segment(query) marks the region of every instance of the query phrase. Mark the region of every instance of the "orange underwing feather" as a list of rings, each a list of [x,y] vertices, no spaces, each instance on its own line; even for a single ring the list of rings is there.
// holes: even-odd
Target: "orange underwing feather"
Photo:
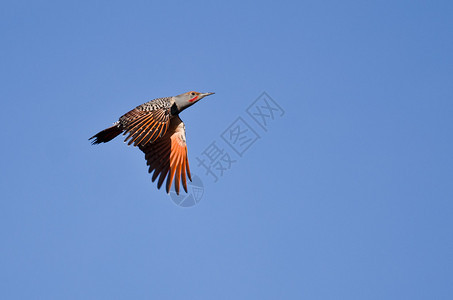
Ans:
[[[149,173],[153,172],[152,177],[153,182],[157,180],[157,185],[159,189],[166,180],[166,190],[168,194],[174,182],[176,194],[180,194],[181,184],[187,193],[187,178],[191,179],[187,153],[187,146],[185,140],[185,132],[184,125],[179,117],[173,117],[168,124],[163,124],[156,128],[156,130],[151,136],[145,136],[142,142],[137,143],[139,147],[145,154],[145,158],[149,167],[148,170]],[[155,141],[151,141],[156,137]]]
[[[176,169],[175,167],[175,163],[176,159],[174,158],[178,155],[177,151],[173,151],[175,152],[172,152],[172,156],[173,156],[170,163],[170,170],[167,178],[166,189],[167,193],[169,193],[173,180]]]
[[[179,195],[180,186],[181,176],[180,178],[181,166],[181,160],[182,156],[181,149],[179,149],[178,152],[177,161],[176,159],[175,166],[176,170],[174,179],[175,183],[175,189],[178,195]]]
[[[179,195],[180,188],[180,184],[181,166],[181,157],[180,152],[178,156],[178,161],[176,163],[175,183],[175,189],[177,194]]]
[[[189,164],[187,156],[187,148],[186,151],[186,156],[185,161],[187,174],[190,181],[192,181],[191,175],[190,171]]]
[[[187,192],[187,186],[186,173],[185,169],[186,163],[185,165],[185,160],[186,159],[182,158],[181,167],[182,183],[184,189],[187,194],[188,190]]]

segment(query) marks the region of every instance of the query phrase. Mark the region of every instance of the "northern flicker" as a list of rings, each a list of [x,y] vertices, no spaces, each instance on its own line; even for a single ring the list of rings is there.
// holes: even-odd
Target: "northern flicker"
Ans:
[[[179,113],[205,97],[215,93],[200,93],[192,91],[176,96],[155,99],[138,106],[132,110],[120,117],[118,121],[112,126],[98,133],[88,140],[93,140],[92,144],[106,143],[122,133],[124,135],[128,134],[124,141],[128,141],[128,145],[138,146],[145,154],[149,173],[153,172],[152,179],[153,183],[159,177],[157,186],[160,189],[166,177],[166,191],[169,193],[174,178],[175,186],[175,191],[179,195],[181,181],[186,194],[187,188],[186,173],[190,181],[192,181],[189,167],[184,123],[179,117]]]

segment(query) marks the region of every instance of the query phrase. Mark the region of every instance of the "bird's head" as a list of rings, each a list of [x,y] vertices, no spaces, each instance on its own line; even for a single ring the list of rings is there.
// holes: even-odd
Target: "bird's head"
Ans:
[[[192,91],[174,97],[175,103],[177,106],[179,112],[194,104],[203,98],[210,95],[215,94],[213,93],[201,93],[193,91]]]

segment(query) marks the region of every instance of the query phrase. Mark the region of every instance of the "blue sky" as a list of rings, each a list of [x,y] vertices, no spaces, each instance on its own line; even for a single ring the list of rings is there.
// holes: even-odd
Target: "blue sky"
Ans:
[[[453,5],[450,1],[233,1],[225,2],[81,1],[3,1],[0,13],[1,53],[0,72],[3,121],[0,224],[0,295],[2,299],[421,299],[451,299],[453,295],[452,235],[453,191],[452,131]],[[188,91],[217,92],[181,114],[186,126],[191,170],[201,178],[205,189],[202,201],[190,208],[179,207],[150,180],[142,153],[118,140],[94,147],[86,139],[116,121],[123,113],[153,98],[179,94]],[[240,116],[261,136],[240,158],[221,140],[222,133]],[[237,161],[215,182],[203,172],[196,159],[214,141]],[[246,110],[264,91],[285,111],[264,130],[249,118]]]

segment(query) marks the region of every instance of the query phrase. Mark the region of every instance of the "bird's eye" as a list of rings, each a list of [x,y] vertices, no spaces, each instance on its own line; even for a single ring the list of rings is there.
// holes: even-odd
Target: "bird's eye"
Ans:
[[[190,94],[193,96],[196,94],[193,92]]]

